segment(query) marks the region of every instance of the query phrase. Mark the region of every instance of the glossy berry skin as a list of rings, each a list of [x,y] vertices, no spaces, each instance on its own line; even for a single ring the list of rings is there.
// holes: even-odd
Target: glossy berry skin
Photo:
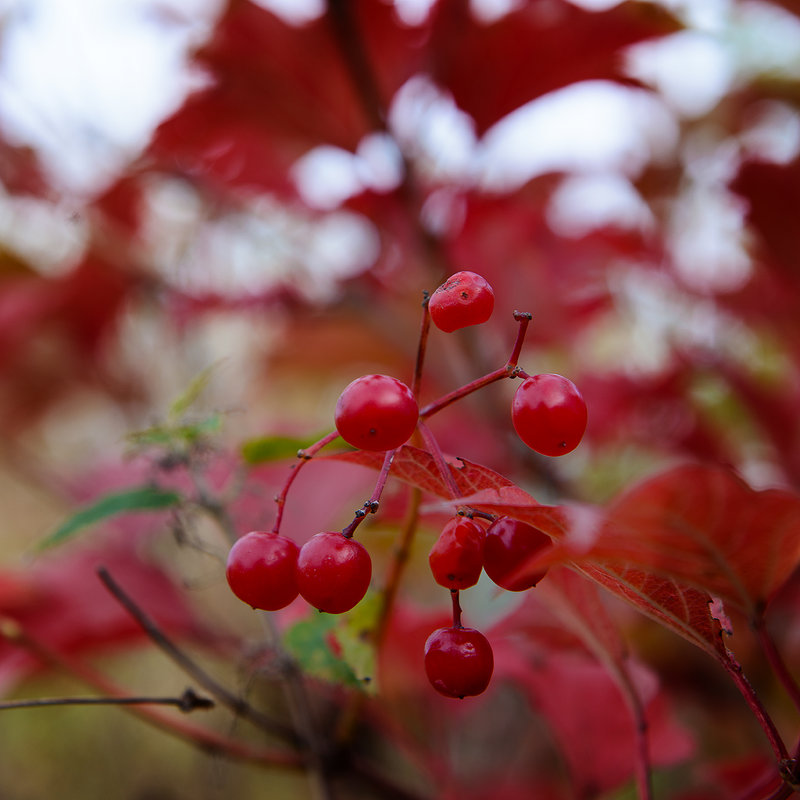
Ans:
[[[436,691],[447,697],[456,698],[478,695],[486,689],[493,673],[494,661],[492,648],[485,636],[475,629],[459,627],[439,628],[431,634],[426,642],[424,650],[424,667],[428,679]]]
[[[476,522],[466,517],[459,516],[450,520],[445,526],[429,554],[429,563],[435,582],[449,589],[464,589],[476,584],[480,576],[483,564],[485,530]]]
[[[494,306],[494,293],[492,287],[482,276],[470,271],[460,271],[451,276],[431,294],[428,306],[432,322],[442,331],[451,332],[469,326],[486,322],[491,316]]]
[[[527,446],[539,453],[549,456],[559,456],[571,452],[580,443],[587,425],[587,406],[581,394],[573,382],[563,376],[554,374],[540,374],[528,378],[517,388],[512,403],[512,422],[519,437]]]
[[[239,538],[229,550],[226,567],[226,578],[231,589],[238,598],[255,609],[278,610],[290,604],[298,595],[296,572],[299,548],[292,540],[270,532],[253,531]]]
[[[337,532],[321,532],[309,539],[300,549],[297,565],[297,581],[300,594],[309,604],[321,611],[337,614],[345,612],[353,608],[365,595],[370,583],[372,566],[368,552],[360,543]]]
[[[414,431],[418,420],[418,405],[409,387],[399,380],[385,375],[371,374],[356,379],[347,386],[338,399],[335,410],[335,423],[337,431],[345,441],[356,448],[374,451],[382,451],[394,449],[405,443]]]
[[[536,585],[546,574],[547,568],[531,569],[525,566],[552,543],[550,538],[540,530],[523,522],[507,517],[500,517],[487,529],[484,547],[484,569],[489,578],[497,585],[509,591],[523,591]]]

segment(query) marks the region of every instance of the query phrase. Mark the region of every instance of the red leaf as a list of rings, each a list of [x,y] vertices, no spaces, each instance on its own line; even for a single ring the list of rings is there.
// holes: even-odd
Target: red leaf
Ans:
[[[758,234],[763,253],[771,262],[796,280],[800,277],[798,272],[796,255],[800,247],[800,237],[792,211],[800,204],[800,158],[796,158],[792,163],[784,164],[748,161],[743,164],[731,188],[746,199],[748,204],[747,220]]]
[[[568,765],[579,796],[594,796],[630,780],[634,771],[635,733],[634,724],[618,687],[602,665],[576,652],[538,651],[523,659],[507,652],[507,643],[495,643],[496,661],[495,680],[501,680],[504,675],[510,677],[528,692],[534,706],[545,716]],[[656,679],[644,666],[631,662],[629,667],[639,691],[645,699],[650,737],[650,751],[653,764],[666,765],[683,760],[691,754],[694,745],[688,732],[677,724],[659,693]]]
[[[94,551],[79,551],[62,558],[38,562],[24,574],[24,591],[4,600],[0,614],[21,626],[23,634],[53,651],[67,655],[82,655],[140,643],[147,637],[138,624],[109,593],[94,572],[102,564],[142,609],[166,634],[210,641],[209,634],[191,612],[178,588],[158,566],[144,561],[130,545],[120,542]],[[8,639],[0,642],[0,684],[6,687],[42,666],[34,655]],[[1,585],[17,585],[22,577],[10,571],[0,578]]]
[[[589,562],[605,567],[635,568],[667,577],[718,596],[727,604],[755,618],[800,562],[800,498],[788,492],[777,490],[754,491],[730,471],[714,467],[688,465],[675,468],[643,483],[624,494],[610,507],[594,542],[579,558],[582,565]]]
[[[470,496],[481,490],[491,490],[510,501],[523,502],[535,504],[534,500],[505,477],[487,468],[458,457],[447,457],[450,472],[463,496]],[[451,498],[450,493],[436,466],[436,462],[428,452],[406,444],[397,450],[392,464],[391,475],[396,478],[440,497]],[[384,453],[357,450],[323,457],[359,464],[377,469],[381,468],[384,458]]]
[[[563,0],[523,3],[520,8],[489,24],[483,24],[470,13],[469,4],[454,0],[441,0],[434,12],[435,22],[431,45],[431,71],[435,80],[451,91],[458,105],[473,117],[481,134],[506,114],[541,95],[580,80],[597,79],[624,79],[620,49],[647,38],[675,31],[679,28],[674,18],[651,4],[627,2],[605,12],[587,12]]]
[[[243,0],[229,3],[210,41],[195,54],[198,62],[213,77],[213,87],[190,98],[180,110],[160,127],[152,144],[152,152],[165,161],[174,161],[190,175],[206,177],[227,186],[245,190],[290,192],[289,170],[296,159],[318,144],[330,144],[354,151],[365,134],[382,126],[382,112],[397,89],[414,72],[420,59],[424,31],[400,25],[391,3],[377,2],[342,4],[338,14],[332,9],[320,17],[301,26],[290,25],[255,3]],[[368,64],[357,65],[359,49],[353,38],[364,44]]]
[[[622,563],[617,559],[607,563],[593,556],[593,547],[597,543],[598,531],[604,529],[602,512],[597,508],[576,506],[546,506],[514,500],[506,503],[500,493],[489,491],[464,498],[464,502],[489,512],[508,515],[533,525],[548,534],[557,544],[550,552],[537,557],[535,567],[562,563],[578,570],[614,594],[630,603],[640,611],[712,655],[725,660],[727,651],[721,639],[719,622],[712,616],[709,606],[712,598],[706,591],[687,585],[688,581],[680,581]]]

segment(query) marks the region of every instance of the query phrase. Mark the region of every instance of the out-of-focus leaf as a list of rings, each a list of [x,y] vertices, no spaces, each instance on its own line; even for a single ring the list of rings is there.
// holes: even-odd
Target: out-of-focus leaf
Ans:
[[[175,420],[180,419],[197,401],[200,396],[206,389],[211,379],[213,372],[217,365],[211,364],[194,377],[186,388],[171,404],[169,410],[169,418]]]
[[[297,661],[304,671],[311,675],[330,682],[354,686],[362,685],[353,669],[333,648],[337,648],[335,630],[340,621],[337,616],[315,611],[312,616],[295,623],[285,632],[284,643],[288,651]]]
[[[475,119],[479,135],[508,113],[541,95],[578,81],[593,79],[623,79],[620,49],[639,41],[676,31],[680,27],[674,17],[651,3],[627,2],[603,12],[588,12],[564,0],[522,3],[517,9],[490,23],[481,22],[471,13],[470,5],[459,0],[442,0],[434,10],[435,21],[430,49],[433,77],[452,93],[457,104]]]
[[[244,443],[241,448],[242,456],[247,463],[253,465],[287,459],[297,456],[298,451],[308,447],[319,440],[322,436],[304,437],[297,437],[281,435],[272,435],[251,439]]]
[[[144,486],[105,495],[94,503],[80,510],[74,514],[54,531],[39,543],[38,549],[43,550],[63,543],[81,531],[106,519],[125,513],[163,510],[179,504],[182,498],[179,493],[150,486]]]
[[[131,433],[126,437],[132,444],[140,446],[160,446],[164,447],[179,446],[194,443],[208,435],[218,432],[222,426],[222,414],[213,414],[199,422],[173,426],[167,425],[156,425],[144,430]]]
[[[96,571],[102,565],[121,587],[158,626],[168,636],[223,646],[222,638],[213,634],[188,606],[185,595],[159,566],[143,558],[140,540],[118,538],[95,547],[60,552],[57,558],[44,556],[21,572],[7,570],[0,573],[0,586],[5,587],[10,579],[22,587],[9,598],[6,592],[0,592],[0,615],[16,624],[26,636],[55,652],[69,656],[85,655],[141,644],[147,637],[141,627],[109,592],[98,578]],[[0,687],[5,690],[16,681],[41,668],[43,663],[37,656],[12,641],[0,640]]]
[[[342,623],[334,629],[334,635],[344,661],[349,665],[362,687],[373,693],[377,691],[377,656],[372,636],[379,617],[382,601],[380,595],[369,592],[366,597],[348,614],[342,619]]]

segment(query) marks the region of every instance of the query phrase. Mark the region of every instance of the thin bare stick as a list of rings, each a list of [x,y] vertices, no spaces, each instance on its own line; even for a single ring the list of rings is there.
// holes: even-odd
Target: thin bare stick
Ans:
[[[188,689],[179,697],[150,697],[138,696],[78,697],[32,698],[0,702],[0,711],[60,706],[98,706],[121,705],[157,705],[174,706],[187,713],[197,709],[209,709],[215,705],[212,699],[199,696],[192,689]]]
[[[114,597],[136,621],[153,642],[185,672],[222,704],[238,715],[265,731],[279,736],[289,743],[298,746],[305,746],[295,730],[261,713],[240,697],[230,691],[213,678],[164,634],[156,624],[120,586],[105,567],[99,567],[96,574]]]
[[[229,738],[148,705],[121,705],[125,709],[144,722],[163,732],[188,742],[206,752],[260,765],[294,769],[305,768],[305,760],[297,753],[272,748],[256,747]],[[29,651],[43,663],[78,680],[93,689],[107,695],[123,698],[129,695],[106,677],[75,658],[53,650],[26,633],[15,620],[6,619],[0,622],[0,634],[8,641]]]

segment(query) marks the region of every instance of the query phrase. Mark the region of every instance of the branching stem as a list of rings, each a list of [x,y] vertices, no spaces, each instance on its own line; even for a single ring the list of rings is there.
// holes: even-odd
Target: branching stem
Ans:
[[[371,496],[355,514],[353,520],[346,528],[342,530],[342,534],[347,538],[351,538],[357,528],[366,518],[368,514],[375,514],[378,510],[381,496],[385,487],[394,457],[397,449],[387,451],[380,471],[378,477],[375,488]]]
[[[524,341],[528,326],[532,318],[531,313],[514,311],[514,318],[519,324],[516,340],[507,363],[502,367],[474,380],[430,403],[420,410],[420,419],[425,419],[437,413],[446,407],[468,395],[495,382],[506,378],[527,377],[527,373],[518,367],[518,361]]]
[[[297,455],[298,461],[292,465],[290,473],[281,491],[275,498],[277,509],[276,518],[272,528],[273,533],[278,534],[281,526],[288,492],[303,466],[310,461],[319,450],[339,437],[338,431],[334,430],[308,447],[298,451]]]
[[[153,642],[185,672],[222,704],[238,715],[266,731],[279,736],[296,747],[305,745],[293,729],[259,712],[242,698],[232,693],[213,678],[172,641],[122,588],[104,566],[97,570],[97,575],[112,595],[136,621]]]

